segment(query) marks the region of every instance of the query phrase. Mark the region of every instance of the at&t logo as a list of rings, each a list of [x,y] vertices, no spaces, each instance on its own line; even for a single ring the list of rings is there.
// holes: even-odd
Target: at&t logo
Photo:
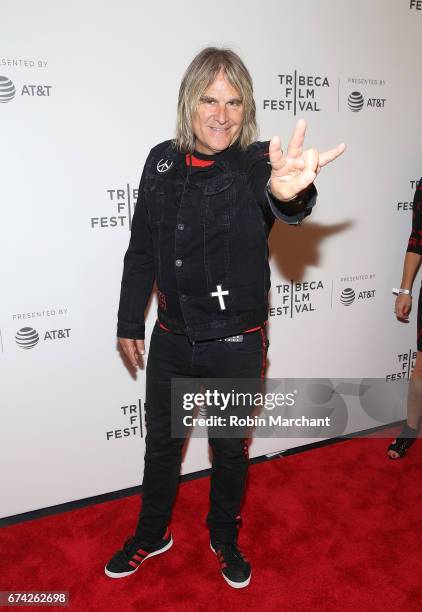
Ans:
[[[38,343],[40,339],[38,332],[34,328],[28,327],[23,327],[16,332],[15,339],[17,345],[26,350],[34,348]],[[50,340],[68,339],[70,335],[71,328],[51,330],[45,331],[43,339],[45,341]]]
[[[357,112],[363,109],[364,101],[363,95],[359,92],[355,91],[349,95],[348,100],[348,105],[349,109],[353,112]]]
[[[355,290],[349,287],[344,289],[341,293],[340,298],[341,303],[345,306],[349,306],[356,300],[356,295]],[[375,288],[370,290],[363,290],[358,293],[357,300],[361,300],[370,299],[375,297]]]
[[[355,300],[355,293],[353,289],[351,288],[345,288],[342,292],[340,298],[341,303],[345,306],[350,306]]]
[[[374,108],[384,108],[386,100],[386,98],[368,98],[365,105],[365,100],[361,92],[353,91],[348,97],[347,103],[349,108],[352,112],[358,112],[362,110],[364,106]]]
[[[16,95],[16,87],[9,77],[0,75],[0,103],[7,103],[14,99]],[[50,97],[50,91],[53,87],[50,85],[24,84],[20,93],[21,96],[37,97]]]
[[[38,332],[34,329],[30,327],[23,327],[16,333],[15,338],[16,342],[21,348],[26,349],[32,349],[38,344],[39,340],[39,336]]]
[[[9,78],[4,76],[0,76],[0,103],[5,103],[9,102],[14,98],[16,94],[16,90],[14,84]]]

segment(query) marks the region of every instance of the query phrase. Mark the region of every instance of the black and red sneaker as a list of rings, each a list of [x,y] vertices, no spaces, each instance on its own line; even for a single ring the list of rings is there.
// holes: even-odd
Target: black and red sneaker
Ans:
[[[251,577],[251,565],[239,548],[236,542],[220,542],[210,543],[211,550],[216,554],[221,566],[221,571],[224,578],[228,584],[234,588],[243,588],[249,585]]]
[[[105,574],[112,578],[120,578],[128,576],[136,572],[142,563],[148,558],[166,552],[173,544],[173,540],[168,527],[163,538],[153,544],[146,544],[136,540],[134,536],[129,537],[124,544],[123,548],[117,551],[105,567]]]

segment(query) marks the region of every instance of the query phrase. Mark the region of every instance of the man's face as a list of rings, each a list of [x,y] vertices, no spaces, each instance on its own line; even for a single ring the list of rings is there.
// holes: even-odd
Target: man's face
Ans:
[[[220,71],[213,82],[206,89],[200,99],[198,108],[193,117],[193,129],[195,137],[195,148],[198,152],[211,155],[221,152],[231,145],[239,134],[242,125],[244,114],[244,108],[238,92],[229,82],[224,72]]]

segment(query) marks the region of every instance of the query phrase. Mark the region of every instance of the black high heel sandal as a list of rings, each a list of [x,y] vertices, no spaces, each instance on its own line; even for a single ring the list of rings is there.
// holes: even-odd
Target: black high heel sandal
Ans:
[[[388,457],[393,460],[397,459],[402,458],[406,455],[407,450],[413,445],[416,439],[418,433],[418,429],[413,429],[406,423],[403,428],[399,435],[388,447],[387,452],[392,451],[396,452],[398,455],[398,457],[393,457],[388,454]]]

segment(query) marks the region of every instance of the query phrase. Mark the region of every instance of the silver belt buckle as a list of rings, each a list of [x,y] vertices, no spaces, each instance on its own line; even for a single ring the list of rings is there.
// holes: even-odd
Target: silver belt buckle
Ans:
[[[239,334],[241,335],[230,336],[230,337],[223,338],[224,341],[231,342],[243,342],[243,334]]]

